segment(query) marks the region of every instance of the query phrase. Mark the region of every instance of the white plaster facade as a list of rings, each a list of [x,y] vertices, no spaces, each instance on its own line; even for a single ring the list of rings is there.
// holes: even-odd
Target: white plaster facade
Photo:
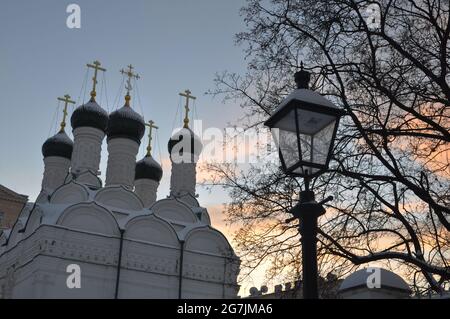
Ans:
[[[107,142],[109,155],[105,188],[98,176],[102,140],[105,136],[104,131],[91,127],[78,127],[73,131],[74,141],[71,161],[61,157],[44,157],[45,168],[42,191],[35,202],[26,205],[12,229],[0,231],[0,298],[236,298],[239,288],[237,281],[240,262],[224,235],[212,227],[209,215],[206,209],[200,206],[195,196],[195,164],[175,164],[172,172],[171,191],[170,197],[156,202],[156,194],[159,182],[148,179],[135,180],[136,156],[139,146],[135,140],[120,137],[112,138]],[[80,287],[71,287],[67,282],[75,274],[67,268],[76,264],[80,270]]]
[[[58,187],[63,184],[66,178],[69,171],[71,161],[63,157],[55,156],[44,157],[44,171],[42,183],[42,189],[49,193],[51,193]]]
[[[144,207],[149,207],[154,203],[156,202],[157,194],[157,190],[159,186],[159,182],[154,180],[148,179],[139,179],[134,182],[135,187],[134,191],[139,197],[142,201],[144,205]]]
[[[90,171],[95,174],[97,174],[99,170],[101,149],[103,140],[105,133],[99,129],[92,127],[79,127],[73,130],[74,141],[74,145],[71,162],[71,169],[72,173],[79,174],[86,171]]]
[[[190,194],[195,196],[196,176],[196,162],[186,163],[183,162],[179,163],[172,162],[171,177],[171,196],[180,196],[186,194]]]
[[[7,298],[235,298],[239,288],[236,281],[239,270],[239,261],[226,238],[211,226],[206,209],[189,205],[177,198],[168,198],[154,203],[151,208],[146,208],[136,194],[123,186],[111,186],[94,189],[76,181],[71,181],[57,189],[51,196],[26,207],[13,228],[0,234],[0,298]],[[78,264],[81,269],[81,288],[68,288],[66,282],[69,275],[65,270],[69,264]]]
[[[123,185],[131,189],[134,183],[136,160],[136,156],[139,150],[139,145],[136,141],[126,138],[113,138],[108,140],[108,151],[109,155],[108,159],[105,186],[114,185]]]

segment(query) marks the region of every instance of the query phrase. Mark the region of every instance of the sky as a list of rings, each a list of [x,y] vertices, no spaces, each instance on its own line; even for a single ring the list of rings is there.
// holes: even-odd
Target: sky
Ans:
[[[62,116],[62,106],[56,98],[68,93],[79,105],[87,100],[91,86],[91,72],[87,78],[86,64],[98,59],[107,70],[99,79],[97,101],[104,108],[111,111],[123,105],[124,89],[120,90],[123,77],[118,71],[131,63],[141,77],[133,94],[132,107],[147,120],[153,119],[159,127],[153,147],[155,158],[163,163],[164,174],[157,197],[164,198],[169,194],[170,167],[167,162],[167,142],[174,128],[181,126],[180,110],[183,102],[177,93],[189,88],[196,97],[194,115],[203,121],[203,127],[216,127],[222,129],[243,115],[237,103],[223,103],[219,97],[215,99],[203,93],[214,87],[214,74],[225,70],[242,73],[246,70],[243,49],[234,45],[234,35],[246,28],[238,10],[245,4],[243,0],[169,0],[138,0],[122,1],[100,0],[74,0],[70,1],[54,0],[3,0],[0,12],[0,88],[1,92],[0,121],[0,184],[5,186],[34,200],[40,191],[43,169],[41,146],[48,137],[56,133]],[[226,193],[217,189],[211,193],[198,186],[199,200],[202,205],[211,208],[213,223],[224,228],[220,207],[227,200]],[[73,2],[81,7],[81,29],[71,29],[67,27],[67,6]],[[104,141],[100,168],[104,178],[107,158],[106,143]],[[144,156],[147,141],[144,137],[137,159]],[[70,123],[66,132],[71,136]],[[69,118],[73,109],[69,107]]]

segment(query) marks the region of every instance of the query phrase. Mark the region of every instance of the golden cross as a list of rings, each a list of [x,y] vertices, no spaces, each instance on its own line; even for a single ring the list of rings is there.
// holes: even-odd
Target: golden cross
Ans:
[[[71,98],[70,95],[66,94],[65,96],[64,94],[64,98],[58,97],[57,100],[65,102],[65,104],[63,110],[63,117],[62,121],[60,125],[60,132],[64,131],[64,129],[66,125],[66,117],[68,113],[67,112],[67,107],[69,103],[71,104],[75,104],[76,102],[69,99]]]
[[[131,98],[130,96],[130,92],[132,89],[131,80],[132,78],[139,79],[140,77],[137,73],[133,73],[133,70],[134,68],[131,64],[127,66],[128,68],[127,70],[121,69],[120,72],[126,76],[128,77],[127,82],[125,88],[127,89],[127,93],[125,98],[126,102],[126,105],[129,106],[129,102]]]
[[[189,115],[188,115],[190,110],[189,107],[189,99],[195,100],[197,98],[191,95],[191,91],[187,89],[187,90],[184,91],[184,93],[179,93],[179,95],[185,97],[186,99],[185,109],[184,128],[188,128],[189,120]]]
[[[155,122],[152,120],[151,120],[147,123],[149,124],[144,124],[149,127],[149,131],[148,138],[149,138],[148,143],[147,152],[146,156],[150,156],[151,155],[152,145],[151,147],[152,135],[152,129],[158,129],[159,127],[154,125]]]
[[[96,91],[97,79],[98,71],[106,71],[106,69],[100,67],[101,63],[97,60],[90,64],[88,62],[87,67],[89,68],[93,68],[94,70],[94,75],[92,79],[93,81],[93,88],[90,94],[91,94],[92,99],[96,100],[95,99],[96,95]]]

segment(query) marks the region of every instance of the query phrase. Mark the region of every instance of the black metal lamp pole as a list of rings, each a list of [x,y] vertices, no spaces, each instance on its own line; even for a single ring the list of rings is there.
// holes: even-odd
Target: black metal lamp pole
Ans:
[[[318,278],[317,255],[317,233],[318,229],[317,225],[318,217],[325,213],[325,209],[322,205],[334,198],[331,196],[318,203],[315,200],[315,195],[313,191],[309,189],[309,178],[305,176],[305,190],[300,192],[300,199],[296,206],[292,208],[291,213],[295,216],[289,220],[298,219],[299,221],[299,231],[301,235],[303,278],[302,284],[303,288],[303,299],[318,299]]]
[[[294,216],[286,221],[289,222],[299,219],[299,230],[301,235],[303,274],[303,293],[305,299],[318,298],[317,244],[317,235],[318,229],[317,224],[319,216],[325,213],[325,208],[321,205],[333,199],[330,196],[321,202],[317,203],[313,191],[309,189],[310,178],[318,175],[327,170],[331,156],[340,118],[346,113],[319,94],[309,89],[310,73],[303,69],[302,62],[299,71],[295,73],[295,81],[297,85],[297,89],[286,97],[278,106],[264,124],[271,129],[278,147],[282,170],[289,176],[305,177],[305,190],[301,192],[299,202],[290,211]]]

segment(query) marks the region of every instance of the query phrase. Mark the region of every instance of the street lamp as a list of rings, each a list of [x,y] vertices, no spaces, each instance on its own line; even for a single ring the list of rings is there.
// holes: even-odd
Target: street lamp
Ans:
[[[299,218],[299,230],[301,235],[303,273],[303,297],[309,299],[318,299],[317,278],[317,221],[319,216],[326,212],[322,205],[328,201],[332,200],[331,196],[320,202],[316,203],[314,192],[309,189],[310,178],[317,176],[327,169],[329,163],[340,118],[345,113],[321,95],[308,89],[310,74],[301,65],[301,70],[295,73],[295,80],[297,84],[297,89],[285,98],[264,124],[270,128],[279,151],[279,155],[283,171],[289,176],[303,177],[305,181],[305,190],[300,192],[300,198],[298,204],[289,212],[294,215],[289,221]]]

